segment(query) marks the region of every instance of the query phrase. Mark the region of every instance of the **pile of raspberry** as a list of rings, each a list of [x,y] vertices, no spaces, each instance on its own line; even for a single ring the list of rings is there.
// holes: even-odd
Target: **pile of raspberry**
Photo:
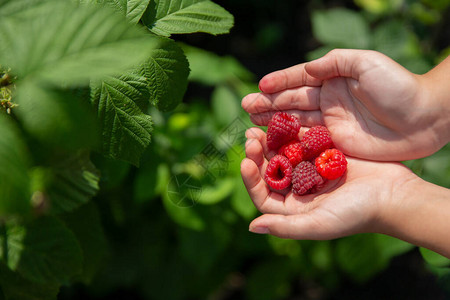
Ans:
[[[321,189],[327,180],[333,180],[342,176],[345,172],[347,168],[347,161],[343,153],[335,148],[329,130],[323,126],[315,126],[310,128],[300,140],[298,135],[301,127],[299,120],[294,116],[284,112],[276,112],[267,126],[267,145],[269,149],[277,151],[278,154],[271,158],[268,164],[264,178],[267,184],[274,190],[283,190],[292,186],[293,193],[297,195],[302,195],[316,192]]]

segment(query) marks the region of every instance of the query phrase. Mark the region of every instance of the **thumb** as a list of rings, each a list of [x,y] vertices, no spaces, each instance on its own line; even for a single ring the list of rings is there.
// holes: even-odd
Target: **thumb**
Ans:
[[[358,67],[362,61],[362,57],[366,57],[371,51],[364,50],[344,49],[334,49],[321,58],[308,62],[305,66],[305,71],[313,77],[323,80],[329,79],[335,77],[349,77],[358,80],[361,68]]]
[[[305,240],[324,240],[333,239],[342,236],[342,233],[327,228],[320,223],[310,214],[306,213],[301,215],[287,215],[265,214],[252,221],[249,227],[249,231],[262,234],[270,234],[281,238]]]

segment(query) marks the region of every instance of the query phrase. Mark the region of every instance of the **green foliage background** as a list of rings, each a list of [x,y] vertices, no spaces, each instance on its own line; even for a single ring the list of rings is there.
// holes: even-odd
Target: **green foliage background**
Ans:
[[[76,1],[0,0],[0,78],[13,84],[1,88],[0,125],[0,299],[333,299],[358,299],[345,292],[348,288],[366,296],[376,287],[373,282],[387,273],[397,260],[419,265],[416,274],[429,283],[426,287],[380,285],[383,290],[374,290],[375,298],[388,299],[391,292],[399,299],[421,299],[423,290],[439,299],[450,293],[448,260],[432,252],[383,235],[365,234],[329,241],[294,241],[248,233],[248,222],[258,214],[246,192],[239,174],[240,162],[244,156],[245,130],[252,125],[239,103],[244,95],[257,91],[258,78],[268,72],[318,57],[335,48],[375,49],[388,55],[413,72],[424,73],[450,54],[448,24],[450,1],[404,0],[306,1],[264,2],[253,0],[206,1],[90,0]],[[426,180],[450,188],[450,148],[446,146],[433,156],[405,163]],[[409,279],[406,269],[395,282]]]

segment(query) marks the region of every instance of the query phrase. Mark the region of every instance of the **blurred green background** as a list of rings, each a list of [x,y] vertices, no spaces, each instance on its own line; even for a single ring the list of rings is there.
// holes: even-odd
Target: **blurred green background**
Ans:
[[[247,194],[239,173],[240,162],[244,156],[244,130],[252,125],[240,105],[242,97],[257,90],[257,81],[267,73],[318,57],[335,48],[361,48],[381,51],[415,73],[424,73],[450,54],[450,0],[409,0],[299,1],[215,0],[235,16],[235,25],[230,34],[215,37],[204,34],[172,37],[182,44],[191,68],[190,83],[183,103],[170,113],[151,111],[154,127],[152,144],[143,156],[140,168],[98,156],[92,159],[102,173],[101,192],[93,199],[101,212],[101,220],[108,242],[100,244],[106,254],[95,262],[103,267],[89,286],[81,284],[63,288],[58,299],[209,299],[213,300],[238,299],[260,300],[269,299],[447,299],[450,295],[449,260],[390,237],[373,234],[363,234],[331,241],[294,241],[248,233],[248,223],[258,214]],[[430,157],[405,163],[426,180],[450,188],[450,146]],[[87,206],[82,214],[90,214]]]

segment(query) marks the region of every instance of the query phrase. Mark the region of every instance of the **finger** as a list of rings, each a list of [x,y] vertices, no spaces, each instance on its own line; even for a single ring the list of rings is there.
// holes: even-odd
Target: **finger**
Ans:
[[[262,130],[261,129],[256,127],[253,127],[246,130],[246,137],[249,138],[256,139],[260,144],[262,148],[264,156],[268,159],[272,157],[276,154],[274,151],[269,149],[267,145],[266,133]]]
[[[307,214],[294,215],[265,214],[252,221],[249,227],[249,231],[257,233],[267,233],[282,238],[305,240],[325,240],[337,238],[343,235],[333,228],[327,228],[319,219],[315,217],[314,213],[305,213]]]
[[[252,160],[246,157],[241,163],[241,175],[245,186],[247,190],[250,197],[258,209],[260,203],[263,203],[268,196],[270,192],[269,188],[261,176],[260,171],[256,163]]]
[[[302,126],[312,127],[318,125],[324,125],[323,116],[320,110],[311,111],[289,110],[284,112],[286,112],[291,114],[298,118]],[[267,126],[273,115],[275,111],[271,112],[267,112],[256,114],[250,114],[250,119],[255,125],[262,126]]]
[[[262,92],[269,93],[273,93],[292,88],[302,86],[321,86],[321,81],[309,75],[305,70],[305,63],[297,65],[288,68],[270,73],[266,75],[260,80],[259,84],[259,88]]]
[[[367,57],[377,55],[374,51],[348,49],[334,49],[322,57],[313,61],[309,62],[305,65],[305,69],[308,74],[318,79],[324,80],[336,77],[348,77],[358,79],[362,69],[365,69],[363,62],[371,63],[372,59]]]
[[[263,148],[259,140],[255,139],[248,139],[245,145],[245,149],[246,157],[252,160],[257,166],[260,171],[261,177],[265,173],[263,173],[266,168],[267,164],[267,161],[264,156]]]
[[[256,93],[250,94],[243,98],[241,104],[244,110],[250,113],[259,113],[271,111],[280,111],[297,109],[300,110],[318,110],[319,106],[320,88],[316,87],[299,87],[299,88],[284,90],[283,91],[271,94],[263,93]]]

